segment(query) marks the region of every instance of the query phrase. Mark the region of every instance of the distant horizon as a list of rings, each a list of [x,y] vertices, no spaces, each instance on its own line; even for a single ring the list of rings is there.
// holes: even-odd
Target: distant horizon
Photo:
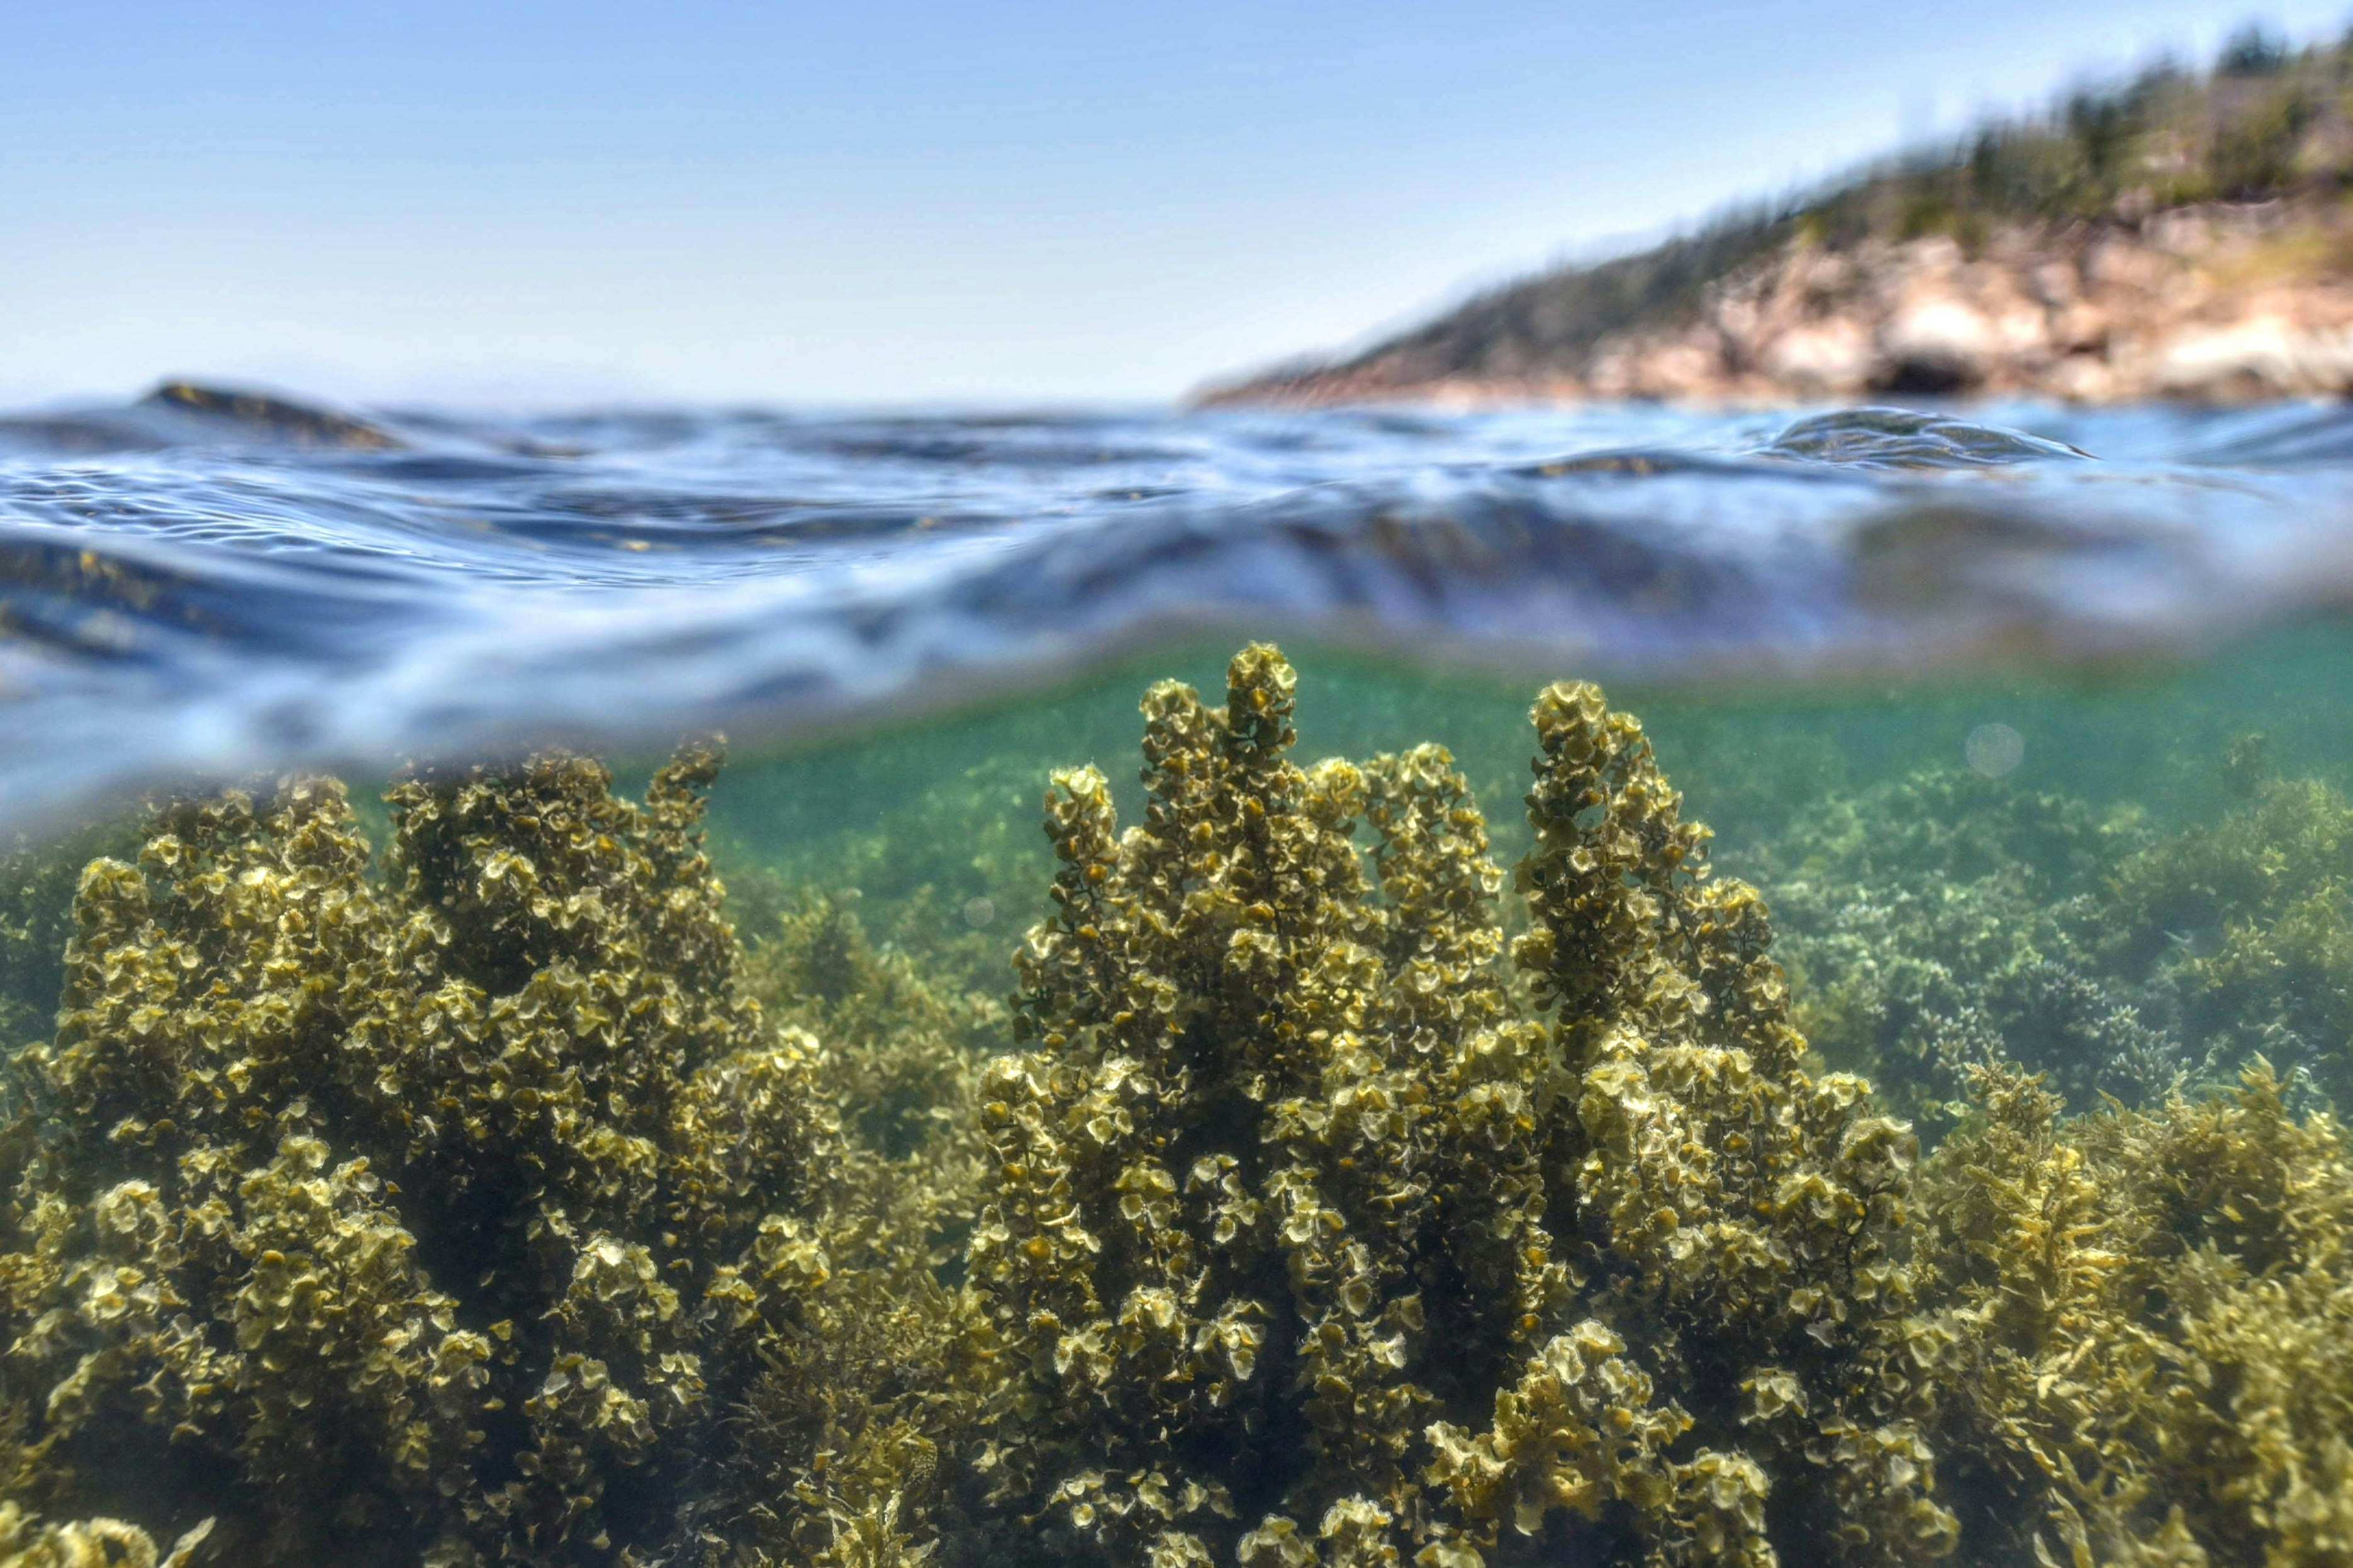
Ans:
[[[2014,1],[1894,15],[1849,0],[1758,9],[1702,0],[1648,8],[1207,4],[1102,16],[1061,0],[957,5],[890,3],[857,13],[725,4],[660,18],[598,0],[477,13],[435,0],[383,19],[251,4],[204,11],[105,1],[20,21],[0,107],[15,151],[0,185],[21,239],[0,255],[0,405],[131,399],[172,375],[360,405],[536,408],[673,405],[846,410],[1166,406],[1208,381],[1369,341],[1515,277],[1636,246],[2003,113],[2031,110],[2083,76],[2116,76],[2168,53],[2197,65],[2251,18],[2301,42],[2343,31],[2343,5],[2090,5],[2057,14]]]

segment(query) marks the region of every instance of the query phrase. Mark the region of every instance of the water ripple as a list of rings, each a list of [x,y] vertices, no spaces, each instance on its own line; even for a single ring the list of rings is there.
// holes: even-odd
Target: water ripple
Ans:
[[[0,420],[0,820],[24,819],[95,793],[301,763],[377,767],[401,756],[558,739],[609,745],[712,724],[770,732],[961,698],[1170,634],[1310,632],[1413,652],[1619,676],[1799,679],[1859,669],[1924,669],[1987,656],[2103,659],[2195,647],[2274,617],[2343,603],[2353,579],[2353,414],[2330,405],[2242,411],[2001,409],[2000,419],[1888,410],[1707,415],[1642,406],[1475,416],[1418,412],[916,417],[651,409],[501,419],[417,409],[355,416],[177,383],[128,406],[40,411]]]

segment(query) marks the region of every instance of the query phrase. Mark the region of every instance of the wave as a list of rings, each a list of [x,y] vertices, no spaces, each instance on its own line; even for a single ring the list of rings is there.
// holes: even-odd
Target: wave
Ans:
[[[366,772],[405,758],[563,742],[622,747],[704,727],[776,737],[1037,681],[1155,639],[1240,632],[1325,637],[1409,655],[1653,680],[1934,673],[1993,658],[2073,663],[2185,654],[2275,619],[2343,604],[2353,577],[2353,412],[2320,405],[2242,410],[1692,412],[1648,405],[1460,416],[1414,411],[884,416],[659,408],[496,417],[427,408],[345,413],[286,397],[172,382],[137,403],[0,417],[0,822],[26,823],[95,795],[314,763]]]

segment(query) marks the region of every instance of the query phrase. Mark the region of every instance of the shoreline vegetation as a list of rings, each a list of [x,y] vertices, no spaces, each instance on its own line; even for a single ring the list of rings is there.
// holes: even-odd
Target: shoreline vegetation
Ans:
[[[2094,404],[2157,398],[2222,401],[2353,393],[2353,38],[2294,49],[2253,28],[2237,35],[2208,71],[2160,64],[2120,83],[2079,89],[2038,115],[1988,123],[1968,138],[1867,167],[1778,205],[1736,209],[1693,232],[1610,261],[1557,268],[1486,292],[1424,324],[1337,360],[1308,360],[1207,386],[1195,396],[1200,406],[1293,405],[1411,401],[1468,406],[1630,397],[1739,404],[1892,395],[2032,395]]]
[[[1784,930],[1749,883],[1721,874],[1640,723],[1584,682],[1548,687],[1529,713],[1525,849],[1507,874],[1472,784],[1443,747],[1300,763],[1293,667],[1258,644],[1233,658],[1221,700],[1165,680],[1144,694],[1140,809],[1121,813],[1095,766],[1056,771],[1045,796],[1044,914],[1014,946],[1009,999],[976,988],[986,901],[930,938],[934,891],[911,889],[898,915],[770,874],[723,888],[702,843],[717,753],[690,744],[627,801],[601,763],[563,755],[396,781],[373,842],[340,784],[315,777],[181,804],[0,878],[16,1038],[59,995],[54,1037],[15,1054],[0,1119],[0,1565],[705,1565],[709,1568],[1493,1568],[1560,1562],[1658,1568],[1805,1563],[2321,1568],[2353,1538],[2353,1149],[2328,1107],[2353,1062],[2353,804],[2323,782],[2277,778],[2260,736],[2218,758],[2226,809],[2179,829],[1963,774],[1925,775],[1804,809],[1778,844]],[[1004,805],[992,772],[962,833],[944,818],[897,856],[967,861]]]

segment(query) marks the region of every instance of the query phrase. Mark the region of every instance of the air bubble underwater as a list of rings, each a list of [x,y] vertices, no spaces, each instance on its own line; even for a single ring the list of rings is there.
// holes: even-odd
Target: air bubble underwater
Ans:
[[[1970,767],[1987,778],[2001,778],[2016,771],[2025,758],[2025,741],[2020,732],[2008,724],[1996,721],[1980,725],[1970,731],[1964,744],[1964,753]]]

